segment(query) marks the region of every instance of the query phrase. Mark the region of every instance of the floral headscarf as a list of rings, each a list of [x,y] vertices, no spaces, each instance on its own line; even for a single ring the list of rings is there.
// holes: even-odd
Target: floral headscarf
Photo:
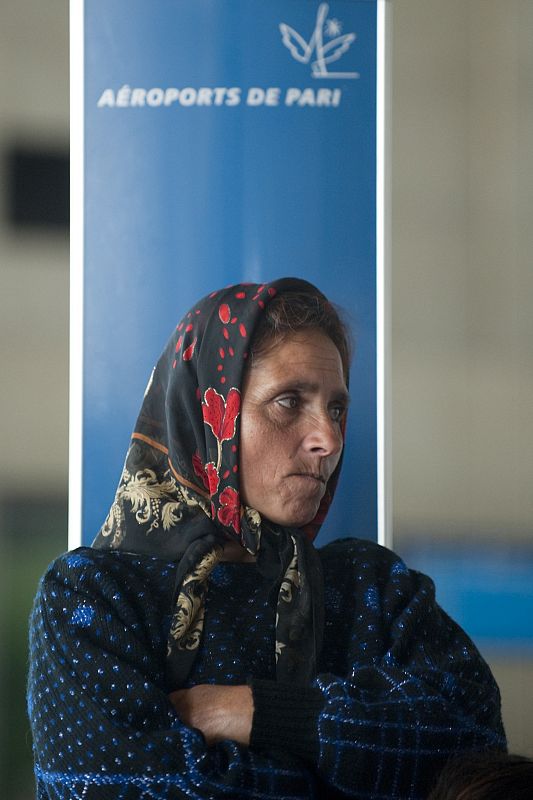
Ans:
[[[326,300],[314,286],[299,279],[287,278],[268,284],[240,284],[209,294],[186,314],[172,335],[149,380],[115,499],[93,546],[166,557],[177,561],[176,588],[168,651],[168,677],[171,690],[183,684],[197,653],[203,629],[204,603],[209,574],[220,558],[225,541],[232,538],[257,557],[258,571],[280,584],[276,633],[277,679],[305,683],[314,676],[322,639],[323,619],[323,586],[319,560],[310,540],[315,536],[331,501],[339,467],[331,478],[317,516],[305,529],[287,529],[262,518],[256,510],[241,505],[239,491],[239,449],[241,392],[251,341],[267,305],[279,292],[303,291]]]

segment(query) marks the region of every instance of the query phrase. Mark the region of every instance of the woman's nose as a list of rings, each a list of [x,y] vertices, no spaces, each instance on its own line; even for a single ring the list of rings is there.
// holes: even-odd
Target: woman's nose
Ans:
[[[332,420],[328,412],[323,414],[313,416],[309,421],[309,427],[305,439],[305,446],[308,451],[319,454],[323,456],[328,456],[338,454],[342,449],[343,441],[339,423]]]

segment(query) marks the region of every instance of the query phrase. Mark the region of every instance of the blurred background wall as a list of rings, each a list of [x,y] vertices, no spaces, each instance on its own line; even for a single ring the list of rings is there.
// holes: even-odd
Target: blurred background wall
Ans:
[[[408,562],[435,577],[439,602],[467,629],[491,664],[503,692],[505,720],[512,749],[533,755],[533,414],[533,1],[523,0],[393,0],[392,215],[393,521],[394,547]]]
[[[38,577],[53,555],[66,548],[68,396],[68,230],[60,213],[48,214],[48,223],[39,220],[39,205],[44,214],[59,205],[65,191],[65,158],[68,154],[69,120],[68,95],[68,0],[2,0],[0,7],[0,372],[0,415],[2,419],[0,457],[0,796],[17,800],[33,797],[29,728],[24,709],[27,651],[27,618]]]
[[[533,267],[533,1],[517,0],[392,0],[392,341],[394,537],[397,552],[436,578],[438,599],[468,629],[491,664],[502,687],[505,719],[512,749],[533,756],[533,646],[531,630],[533,615]],[[21,800],[33,796],[29,728],[25,717],[26,621],[38,576],[52,557],[66,548],[68,397],[68,241],[62,206],[68,138],[68,0],[3,0],[0,10],[0,290],[2,446],[0,450],[0,709],[0,788],[5,796]],[[13,195],[22,180],[33,197],[42,192],[50,213],[46,222],[20,217]],[[41,184],[30,183],[39,172]]]

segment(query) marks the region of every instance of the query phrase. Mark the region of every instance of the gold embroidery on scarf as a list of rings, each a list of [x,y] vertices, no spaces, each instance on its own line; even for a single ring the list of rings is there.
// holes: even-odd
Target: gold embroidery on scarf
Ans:
[[[294,549],[294,553],[284,577],[282,581],[279,594],[282,601],[289,603],[292,601],[293,595],[293,591],[300,589],[300,577],[298,567],[298,552],[295,538],[291,536]]]
[[[203,557],[192,572],[184,580],[176,604],[176,608],[171,625],[170,635],[180,650],[192,650],[197,649],[200,643],[205,615],[204,604],[209,574],[218,562],[223,551],[220,546],[216,546]]]
[[[301,586],[298,565],[298,551],[296,539],[292,536],[291,537],[293,544],[293,556],[282,581],[279,593],[279,601],[289,603],[293,600],[293,592],[297,592]],[[286,647],[286,643],[276,640],[275,652],[276,662],[277,663],[284,647]],[[278,629],[278,620],[279,616],[277,613],[276,618],[276,632]]]
[[[200,507],[209,517],[210,511],[208,504],[178,484],[168,469],[163,475],[163,479],[159,481],[155,471],[151,469],[143,469],[132,474],[125,468],[112,506],[102,528],[101,532],[104,537],[113,536],[110,547],[117,548],[125,537],[125,503],[129,504],[136,521],[140,525],[150,524],[147,535],[161,527],[166,531],[180,522],[186,509]]]

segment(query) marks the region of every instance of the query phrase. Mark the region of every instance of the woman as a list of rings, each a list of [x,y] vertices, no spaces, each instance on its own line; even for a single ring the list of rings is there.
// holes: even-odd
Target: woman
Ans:
[[[497,688],[487,667],[467,637],[436,605],[431,580],[407,569],[396,555],[370,542],[342,539],[316,551],[312,544],[331,501],[339,473],[346,415],[349,350],[346,333],[335,311],[319,291],[303,280],[285,279],[266,285],[238,285],[212,294],[193,307],[176,328],[150,379],[113,506],[93,546],[61,556],[43,577],[32,618],[29,711],[33,730],[39,798],[94,798],[420,798],[426,795],[436,770],[456,751],[505,748]]]

